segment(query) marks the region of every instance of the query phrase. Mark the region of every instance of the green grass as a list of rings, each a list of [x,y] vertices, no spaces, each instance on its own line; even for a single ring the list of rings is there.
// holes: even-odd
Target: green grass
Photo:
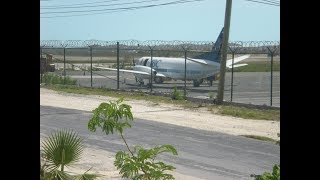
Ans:
[[[89,95],[97,95],[113,97],[118,98],[122,97],[126,99],[143,100],[149,101],[158,104],[163,103],[176,105],[187,109],[196,110],[200,108],[206,108],[213,113],[216,114],[224,115],[249,119],[265,120],[269,120],[280,121],[280,110],[263,110],[247,108],[234,106],[229,106],[208,104],[202,103],[194,103],[189,101],[183,100],[173,100],[172,98],[168,97],[150,95],[141,91],[139,92],[130,92],[116,91],[104,88],[96,88],[82,87],[67,85],[46,85],[41,87],[53,90],[58,91],[69,93]]]
[[[234,68],[234,72],[270,72],[271,70],[271,63],[269,62],[249,62],[247,66],[237,67],[239,68]],[[273,63],[273,71],[280,71],[280,62],[278,61],[274,62]],[[228,69],[228,72],[231,72],[231,69]]]
[[[259,140],[272,142],[275,143],[278,141],[276,140],[274,140],[274,139],[262,136],[252,135],[240,135],[244,137],[245,137]]]
[[[49,84],[64,84],[64,83],[68,85],[74,85],[76,84],[76,80],[72,79],[68,76],[67,75],[64,80],[64,77],[64,76],[57,75],[48,73],[44,73],[46,74],[43,74],[42,79],[42,83]]]
[[[167,103],[180,104],[184,104],[191,103],[183,100],[173,100],[169,97],[157,96],[148,95],[148,94],[141,91],[135,92],[129,92],[115,91],[110,89],[102,88],[96,88],[82,87],[66,85],[45,85],[43,87],[57,91],[61,91],[63,92],[79,94],[90,95],[95,95],[108,96],[117,98],[121,98],[122,97],[126,99],[145,100],[146,100],[150,101],[154,103]]]
[[[234,116],[235,117],[239,117],[247,119],[251,119],[270,120],[274,120],[279,121],[280,119],[280,110],[263,110],[247,108],[243,107],[229,106],[219,106],[217,107],[213,107],[219,109],[219,114],[226,115]]]

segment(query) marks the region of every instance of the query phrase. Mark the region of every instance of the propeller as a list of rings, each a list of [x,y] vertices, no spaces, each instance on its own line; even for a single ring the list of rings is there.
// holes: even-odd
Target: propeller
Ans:
[[[132,65],[135,66],[134,56],[132,60]]]

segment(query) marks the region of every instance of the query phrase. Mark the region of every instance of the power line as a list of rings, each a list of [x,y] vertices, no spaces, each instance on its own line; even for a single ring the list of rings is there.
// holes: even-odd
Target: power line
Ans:
[[[157,4],[150,5],[144,6],[131,7],[123,8],[105,9],[96,10],[82,11],[76,11],[79,12],[105,11],[109,11],[110,12],[105,12],[89,13],[81,14],[65,15],[51,16],[39,17],[42,18],[47,18],[66,17],[84,16],[88,15],[105,14],[107,14],[119,12],[123,12],[127,11],[140,9],[153,7],[160,6],[170,5],[186,3],[198,1],[205,1],[203,0],[195,0],[183,1],[179,0],[181,1],[174,1],[169,3]],[[89,3],[75,4],[72,5],[78,5],[89,4],[107,2],[118,1],[122,1],[120,0],[111,0],[107,1],[101,1]],[[248,1],[258,3],[267,4],[265,5],[281,6],[279,5],[269,3],[265,3],[260,1],[250,0],[245,0]],[[49,13],[39,13],[42,14],[49,14],[52,12],[47,12]],[[59,12],[60,13],[69,13],[67,12]],[[269,1],[267,0],[261,0],[264,1]],[[58,12],[54,12],[54,13],[58,13]],[[153,0],[156,1],[158,0]]]
[[[104,1],[99,1],[88,3],[80,3],[72,4],[58,5],[42,6],[40,7],[47,7],[51,8],[56,7],[64,7],[68,6],[70,7],[80,5],[94,4],[98,4],[108,2],[114,2],[123,1],[121,0],[106,0]],[[280,2],[281,1],[271,0],[261,0],[259,1],[264,1],[266,2],[279,4]],[[39,0],[42,1],[55,1],[53,0]]]
[[[247,1],[258,3],[269,5],[278,6],[280,6],[280,4],[268,3],[259,1],[251,0],[244,0]]]
[[[181,1],[174,1],[166,3],[159,4],[155,4],[142,6],[136,6],[130,7],[118,8],[100,9],[87,10],[69,11],[63,11],[45,12],[39,14],[56,14],[71,13],[92,12],[107,11],[124,10],[140,9],[145,8],[161,6],[177,4],[188,3],[188,2],[205,1],[203,0],[190,0],[185,1],[179,0]]]
[[[141,8],[135,8],[131,9],[117,10],[109,12],[92,13],[81,14],[71,15],[65,15],[57,16],[53,16],[39,17],[42,18],[49,18],[64,17],[68,17],[81,16],[90,15],[103,14],[107,14],[119,12],[130,11],[130,10],[143,9]],[[183,3],[186,3],[191,2],[193,1],[190,1],[186,2],[180,2],[175,4]],[[202,1],[204,0],[199,0]],[[144,8],[146,8],[145,6]],[[147,8],[149,8],[148,6]]]
[[[268,2],[275,3],[279,4],[280,2],[281,1],[268,0],[260,0],[263,1]]]
[[[64,17],[70,17],[81,16],[92,15],[103,14],[107,14],[119,12],[130,11],[128,10],[120,10],[116,11],[107,12],[93,13],[80,14],[72,15],[65,15],[55,16],[51,16],[39,17],[42,18],[49,18]],[[129,9],[132,10],[136,10],[134,9]]]
[[[42,9],[64,9],[79,8],[88,8],[97,7],[112,6],[122,5],[135,4],[143,3],[148,2],[152,2],[159,1],[161,0],[146,0],[142,1],[138,1],[126,3],[109,4],[100,5],[96,5],[82,6],[69,6],[53,7],[49,7],[39,8]]]
[[[43,6],[40,7],[57,7],[72,6],[83,5],[92,4],[96,4],[108,2],[112,2],[123,1],[121,0],[108,0],[106,1],[99,1],[88,3],[83,3],[71,4],[61,5],[57,5]]]

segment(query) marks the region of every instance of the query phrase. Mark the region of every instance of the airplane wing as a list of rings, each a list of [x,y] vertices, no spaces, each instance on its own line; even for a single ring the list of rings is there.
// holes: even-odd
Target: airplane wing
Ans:
[[[203,60],[199,59],[196,59],[188,58],[186,59],[200,64],[207,65],[207,62]]]
[[[235,65],[235,63],[239,62],[250,57],[250,55],[245,55],[243,56],[239,56],[241,57],[234,58],[234,63],[233,61],[234,66],[233,67],[239,67],[244,66],[249,64],[239,64]],[[232,59],[228,59],[230,60],[227,60],[226,65],[226,67],[231,68],[232,68],[232,63]]]
[[[245,55],[243,56],[239,56],[241,57],[234,58],[234,66],[233,66],[234,68],[248,65],[249,64],[239,64],[235,65],[235,63],[239,62],[250,57],[250,55]],[[188,58],[186,59],[200,64],[207,65],[207,62],[201,59],[196,59]],[[232,59],[228,60],[227,59],[226,67],[231,68],[232,68]]]
[[[134,73],[138,74],[149,75],[150,73],[139,71],[131,70],[119,69],[120,72]],[[113,71],[117,71],[118,70],[113,68],[99,67],[95,66],[95,68],[107,70]]]
[[[157,73],[156,76],[165,78],[166,76],[160,73]]]
[[[148,72],[141,71],[131,70],[119,69],[120,72],[132,73],[137,74],[146,75],[150,75],[150,73]],[[109,68],[103,67],[95,66],[95,68],[107,70],[113,71],[117,71],[118,70],[113,68]],[[160,73],[157,73],[156,76],[161,77],[166,77],[166,76]]]
[[[234,64],[233,67],[235,68],[248,65],[249,64],[244,63],[246,64]],[[229,67],[228,65],[228,68],[232,68],[232,63]]]

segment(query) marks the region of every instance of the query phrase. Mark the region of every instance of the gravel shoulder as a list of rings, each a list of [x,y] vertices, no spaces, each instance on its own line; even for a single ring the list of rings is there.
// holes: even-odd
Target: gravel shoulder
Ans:
[[[257,120],[251,119],[245,119],[234,117],[217,115],[210,112],[203,108],[199,108],[195,110],[186,109],[168,104],[156,104],[151,102],[140,100],[125,100],[125,103],[132,106],[132,112],[135,118],[165,123],[182,126],[203,130],[218,132],[234,135],[254,135],[263,136],[279,140],[277,135],[280,131],[280,122],[278,121]],[[40,87],[40,105],[52,106],[57,107],[81,110],[90,111],[98,107],[100,103],[112,100],[116,100],[116,98],[93,95],[83,95],[58,92]]]

